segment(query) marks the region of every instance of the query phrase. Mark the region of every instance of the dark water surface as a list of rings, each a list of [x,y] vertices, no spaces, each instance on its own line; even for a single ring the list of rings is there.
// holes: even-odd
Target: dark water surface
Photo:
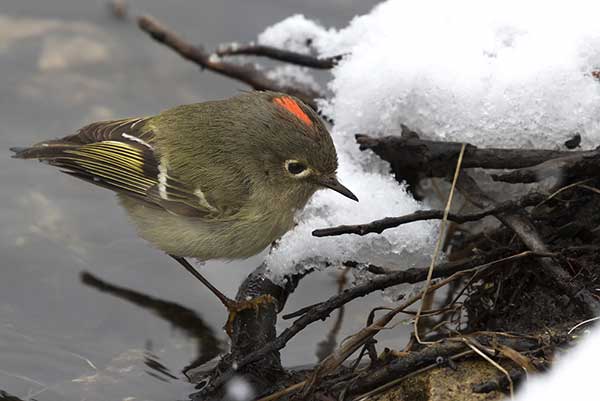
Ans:
[[[138,238],[112,193],[71,178],[41,164],[10,159],[8,148],[68,134],[93,120],[152,114],[174,105],[231,96],[245,85],[203,71],[152,41],[131,23],[114,20],[106,11],[104,0],[0,0],[0,343],[0,389],[24,400],[184,400],[193,389],[180,371],[197,358],[207,359],[228,348],[222,326],[226,315],[219,302],[170,259]],[[344,26],[353,15],[367,12],[375,1],[324,0],[294,1],[256,0],[218,1],[182,0],[130,0],[133,11],[152,14],[198,44],[211,48],[225,41],[250,41],[267,26],[297,12],[319,19],[325,26]],[[258,257],[241,263],[209,263],[203,270],[210,280],[232,297],[242,279],[262,260]],[[319,272],[306,280],[288,302],[288,312],[322,299],[336,292],[335,274]],[[287,365],[315,363],[315,344],[323,339],[331,320],[313,327],[291,343],[282,355]],[[378,295],[349,308],[342,332],[347,334],[364,324],[365,313],[373,303],[382,304]]]

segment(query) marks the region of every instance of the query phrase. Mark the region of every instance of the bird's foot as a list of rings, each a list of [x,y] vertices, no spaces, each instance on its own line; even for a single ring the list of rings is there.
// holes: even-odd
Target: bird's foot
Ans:
[[[229,299],[226,306],[229,312],[229,314],[225,328],[227,333],[231,338],[233,331],[233,324],[236,317],[240,312],[250,309],[253,309],[258,315],[261,306],[268,304],[274,304],[278,301],[274,297],[268,294],[265,294],[251,299],[239,301]]]

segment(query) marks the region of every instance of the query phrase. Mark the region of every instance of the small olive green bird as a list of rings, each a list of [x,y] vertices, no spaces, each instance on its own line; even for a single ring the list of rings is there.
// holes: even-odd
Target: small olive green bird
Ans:
[[[321,188],[330,188],[351,199],[358,200],[355,195],[337,180],[336,171],[338,166],[336,150],[325,125],[313,110],[294,97],[277,92],[248,92],[229,99],[180,106],[162,112],[156,116],[97,122],[81,128],[77,133],[60,139],[44,141],[27,148],[13,148],[16,158],[37,159],[59,168],[68,174],[116,192],[121,203],[137,227],[140,236],[170,255],[211,289],[229,309],[236,303],[224,296],[183,258],[192,257],[205,261],[211,259],[243,259],[259,253],[293,227],[295,213],[303,208],[314,193]]]

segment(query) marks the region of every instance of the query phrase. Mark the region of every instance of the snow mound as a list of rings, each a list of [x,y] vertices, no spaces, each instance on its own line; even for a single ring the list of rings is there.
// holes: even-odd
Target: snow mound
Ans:
[[[285,274],[305,269],[323,267],[320,262],[327,261],[334,263],[339,263],[349,260],[354,260],[404,268],[412,267],[416,263],[424,263],[433,245],[437,224],[433,222],[415,222],[401,228],[385,231],[383,235],[371,234],[364,236],[351,235],[317,238],[310,235],[314,229],[328,227],[336,225],[366,222],[388,215],[401,215],[411,213],[421,207],[392,177],[359,169],[351,161],[347,156],[341,154],[338,175],[341,181],[355,193],[360,200],[359,204],[331,190],[322,190],[317,193],[302,213],[295,228],[282,237],[278,245],[266,258],[272,278],[277,279],[284,278]]]
[[[260,43],[303,52],[315,52],[321,57],[343,54],[345,58],[333,69],[328,87],[332,96],[320,101],[321,110],[336,123],[331,131],[340,156],[341,179],[362,201],[356,205],[332,193],[319,193],[300,217],[298,227],[283,238],[279,247],[268,258],[269,265],[280,273],[300,261],[314,258],[371,260],[377,255],[394,260],[397,267],[420,263],[431,251],[433,238],[437,235],[435,223],[411,224],[377,235],[361,237],[348,235],[337,238],[310,238],[312,229],[341,224],[363,223],[377,218],[408,213],[425,206],[414,201],[401,186],[396,185],[369,153],[359,153],[353,137],[356,132],[377,135],[398,133],[402,124],[428,138],[467,142],[479,146],[557,148],[576,133],[581,135],[583,148],[592,148],[600,144],[600,81],[594,76],[600,69],[600,25],[597,20],[600,3],[588,1],[557,2],[513,1],[426,0],[422,1],[388,0],[375,7],[370,13],[355,18],[343,29],[328,29],[300,15],[295,15],[269,28],[258,37]]]
[[[310,50],[313,41],[326,35],[328,31],[318,23],[308,19],[302,15],[297,14],[288,18],[283,21],[268,28],[258,36],[258,43],[297,52],[306,52]]]

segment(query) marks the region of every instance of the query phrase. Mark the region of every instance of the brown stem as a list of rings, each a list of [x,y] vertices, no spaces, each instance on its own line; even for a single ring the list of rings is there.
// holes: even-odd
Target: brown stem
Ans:
[[[595,151],[573,154],[549,160],[543,163],[534,166],[521,168],[507,173],[497,174],[491,174],[492,180],[513,183],[529,183],[538,182],[546,178],[552,177],[566,180],[574,175],[579,178],[586,177],[593,177],[599,175],[598,166],[600,163],[600,152]]]
[[[244,45],[230,45],[220,47],[216,52],[219,56],[240,55],[247,55],[260,56],[301,66],[318,69],[331,69],[342,59],[342,55],[324,58],[319,58],[315,56],[291,51],[270,46],[251,43]]]
[[[318,237],[335,236],[345,234],[356,234],[362,236],[371,233],[381,233],[385,230],[413,222],[427,220],[438,220],[443,218],[444,210],[426,210],[424,211],[417,211],[411,214],[397,217],[388,217],[368,223],[356,225],[342,225],[334,227],[314,230],[311,235]],[[510,201],[502,203],[495,207],[477,213],[467,214],[459,214],[449,213],[447,219],[456,223],[462,223],[476,221],[480,220],[487,216],[493,215],[502,212],[536,205],[543,201],[546,197],[538,193],[531,193],[516,201]]]
[[[296,96],[316,110],[315,99],[323,96],[322,94],[308,87],[297,87],[281,85],[274,80],[269,78],[261,71],[251,64],[247,64],[241,65],[224,61],[220,59],[217,55],[206,52],[201,47],[195,46],[186,41],[181,37],[161,24],[155,18],[148,16],[142,16],[138,18],[138,26],[155,40],[160,43],[170,48],[187,60],[193,62],[201,67],[231,78],[236,79],[247,84],[257,90],[269,90],[287,93]]]
[[[384,160],[388,161],[398,181],[406,181],[411,188],[416,188],[421,179],[431,177],[445,177],[453,172],[462,143],[428,140],[422,139],[415,133],[403,127],[402,136],[389,136],[377,138],[360,134],[355,136],[361,150],[371,150]],[[514,169],[529,168],[553,159],[574,157],[578,156],[587,161],[589,157],[594,157],[599,152],[593,151],[563,151],[555,150],[479,148],[470,145],[466,148],[462,164],[462,168]],[[532,175],[527,169],[528,178],[532,176],[539,177],[538,171],[534,170]],[[499,180],[503,178],[502,174],[493,178]],[[586,166],[592,166],[595,161],[591,160]]]

